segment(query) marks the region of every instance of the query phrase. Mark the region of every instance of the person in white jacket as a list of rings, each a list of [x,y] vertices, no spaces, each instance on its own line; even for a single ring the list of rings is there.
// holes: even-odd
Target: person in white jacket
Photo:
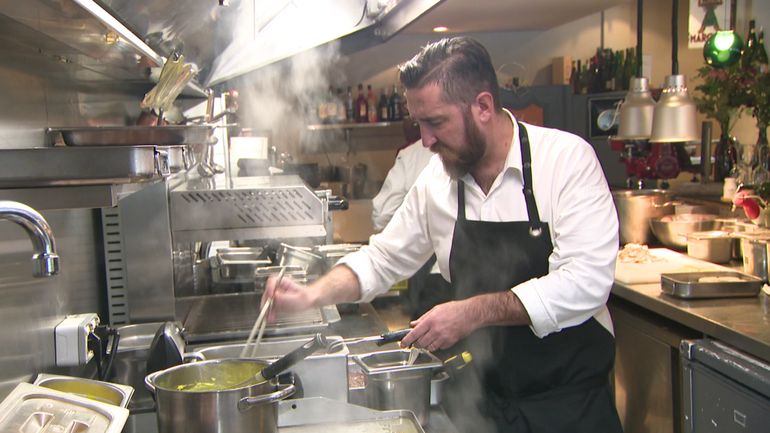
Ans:
[[[420,138],[419,125],[407,116],[403,124],[404,135],[408,144],[398,151],[393,167],[390,169],[380,190],[373,200],[372,220],[374,229],[379,232],[383,230],[401,205],[406,195],[434,154],[425,146]],[[433,306],[448,299],[449,293],[449,283],[441,276],[434,254],[408,281],[408,291],[411,308],[411,317],[415,319],[425,313]]]
[[[423,146],[422,141],[418,139],[400,150],[397,155],[393,166],[389,171],[379,192],[373,199],[373,207],[372,218],[374,229],[379,232],[385,227],[402,203],[405,196],[431,158],[434,154],[427,148]]]

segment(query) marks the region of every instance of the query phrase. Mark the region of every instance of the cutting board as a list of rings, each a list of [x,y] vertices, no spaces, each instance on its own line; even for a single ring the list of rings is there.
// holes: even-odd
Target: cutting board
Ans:
[[[663,248],[649,249],[650,254],[662,260],[652,263],[622,263],[617,260],[615,274],[615,280],[621,283],[630,284],[660,283],[660,277],[663,273],[686,272],[717,271],[729,271],[733,269],[708,262],[693,258],[675,251]]]

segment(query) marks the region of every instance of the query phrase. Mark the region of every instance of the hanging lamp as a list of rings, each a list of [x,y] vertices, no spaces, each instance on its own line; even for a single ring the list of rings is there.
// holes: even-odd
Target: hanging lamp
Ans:
[[[690,97],[687,89],[685,76],[679,74],[678,59],[678,0],[672,0],[672,74],[665,78],[665,85],[654,111],[652,130],[650,142],[667,143],[696,141],[699,137],[696,119],[696,105]]]
[[[649,89],[649,82],[647,78],[642,76],[642,41],[643,19],[643,0],[637,0],[637,36],[636,59],[637,69],[634,76],[631,80],[629,90],[619,109],[619,123],[617,139],[624,140],[642,140],[650,138],[651,134],[655,104]]]

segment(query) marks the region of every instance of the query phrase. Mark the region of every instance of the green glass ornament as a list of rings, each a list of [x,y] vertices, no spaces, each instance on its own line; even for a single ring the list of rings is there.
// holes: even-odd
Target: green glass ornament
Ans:
[[[718,68],[729,66],[735,63],[740,59],[743,49],[743,42],[741,38],[731,30],[727,31],[719,31],[709,37],[705,44],[703,52],[704,58],[707,64],[713,67]]]

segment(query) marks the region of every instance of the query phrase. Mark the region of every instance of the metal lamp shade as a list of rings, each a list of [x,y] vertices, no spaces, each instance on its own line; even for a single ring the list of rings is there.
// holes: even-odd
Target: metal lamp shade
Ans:
[[[666,143],[675,142],[689,142],[698,140],[699,136],[696,121],[696,106],[688,94],[684,75],[668,75],[665,80],[666,85],[656,106],[654,111],[652,131],[650,142]]]
[[[654,101],[649,90],[648,79],[643,77],[634,77],[631,81],[631,88],[620,107],[619,114],[620,118],[617,139],[626,140],[639,140],[648,139],[651,135],[655,105]]]

